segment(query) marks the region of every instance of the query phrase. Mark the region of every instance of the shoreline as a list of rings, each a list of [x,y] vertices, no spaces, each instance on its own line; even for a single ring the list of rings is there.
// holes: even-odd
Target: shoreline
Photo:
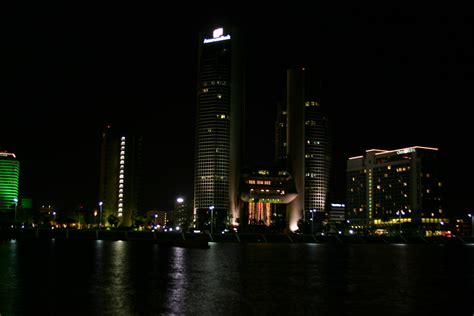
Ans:
[[[204,233],[172,233],[141,231],[113,230],[86,230],[64,229],[9,229],[1,231],[0,237],[0,241],[15,240],[37,240],[52,239],[75,240],[98,240],[147,241],[165,246],[197,248],[209,248],[209,242],[230,243],[264,243],[268,244],[279,243],[295,244],[299,243],[322,244],[407,244],[446,245],[459,245],[474,244],[474,237],[470,236],[465,236],[445,237],[439,236],[433,237],[411,236],[371,236],[343,235],[319,236],[308,234],[277,234],[243,233],[214,234]]]

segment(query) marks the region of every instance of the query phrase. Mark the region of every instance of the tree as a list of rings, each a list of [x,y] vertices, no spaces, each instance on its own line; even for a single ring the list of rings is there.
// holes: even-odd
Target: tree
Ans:
[[[109,224],[115,228],[118,226],[119,221],[118,217],[113,214],[112,214],[108,217],[107,221],[108,219]]]
[[[297,223],[298,229],[301,233],[305,233],[304,232],[305,223],[303,219],[299,219]]]
[[[138,228],[144,225],[146,220],[142,215],[135,215],[134,218],[134,224],[133,226],[137,228]]]

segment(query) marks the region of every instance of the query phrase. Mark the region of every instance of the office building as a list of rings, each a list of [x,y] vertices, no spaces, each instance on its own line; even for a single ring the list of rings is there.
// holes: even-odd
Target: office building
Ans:
[[[185,199],[181,197],[176,199],[175,206],[173,213],[174,225],[180,227],[180,229],[184,231],[188,231],[188,229],[192,227],[193,223],[193,202],[189,202]]]
[[[238,33],[224,28],[217,28],[210,34],[204,34],[200,35],[199,51],[196,136],[195,172],[194,187],[194,213],[199,230],[207,227],[210,219],[212,208],[215,225],[220,228],[230,225],[236,225],[239,214],[238,184],[242,142],[241,127],[243,116],[244,97],[243,92],[243,67],[240,54]]]
[[[20,162],[16,158],[14,153],[0,152],[0,218],[3,220],[14,220],[16,216],[16,212],[18,208],[19,194],[19,182]]]
[[[318,101],[305,101],[305,153],[305,190],[304,194],[305,202],[305,216],[312,215],[312,219],[317,224],[318,230],[322,228],[322,224],[328,217],[328,209],[327,204],[329,189],[329,184],[331,169],[331,160],[332,162],[330,143],[328,120],[323,111]]]
[[[103,204],[100,206],[102,210],[101,214],[102,224],[109,226],[108,218],[112,215],[116,216],[119,221],[119,226],[128,227],[132,226],[132,218],[142,211],[141,204],[143,163],[142,150],[142,138],[112,129],[110,126],[106,126],[102,136],[101,151],[100,182],[99,199]]]
[[[391,231],[405,230],[405,232],[419,230],[435,232],[442,232],[443,224],[450,222],[443,207],[442,192],[443,186],[438,168],[438,148],[415,146],[410,147],[392,150],[383,150],[375,149],[367,150],[364,156],[351,157],[347,162],[347,217],[354,229],[371,230],[377,229]]]
[[[277,104],[277,115],[275,129],[275,161],[278,166],[286,166],[288,158],[287,139],[287,111],[285,101]]]
[[[305,69],[289,69],[287,74],[286,103],[278,105],[276,128],[276,155],[277,165],[288,167],[293,176],[298,196],[288,205],[288,224],[291,231],[298,229],[297,222],[301,219],[309,224],[309,218],[313,219],[312,229],[315,225],[320,229],[327,216],[327,205],[332,158],[331,153],[328,120],[320,105],[319,100],[318,82],[312,78]]]

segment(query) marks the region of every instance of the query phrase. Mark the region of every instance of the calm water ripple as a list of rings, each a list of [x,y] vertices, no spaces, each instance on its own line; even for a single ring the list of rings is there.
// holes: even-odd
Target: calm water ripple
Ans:
[[[0,316],[31,314],[70,315],[309,315],[472,315],[474,311],[474,246],[398,245],[261,244],[224,244],[212,243],[209,250],[197,249],[168,248],[144,242],[52,240],[54,241],[14,241],[0,244]]]

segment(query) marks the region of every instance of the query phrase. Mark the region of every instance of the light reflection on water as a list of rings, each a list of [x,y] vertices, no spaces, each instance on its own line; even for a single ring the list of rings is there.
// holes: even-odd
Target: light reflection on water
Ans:
[[[365,314],[369,309],[372,313],[409,315],[447,312],[457,310],[473,311],[474,283],[474,248],[461,246],[443,247],[420,245],[336,245],[276,244],[231,244],[211,243],[209,250],[197,249],[168,248],[144,242],[90,241],[71,241],[58,240],[5,243],[0,245],[0,314],[28,314],[41,312],[48,314],[99,314],[122,315],[151,314],[175,315],[240,314],[252,315],[267,314]]]

